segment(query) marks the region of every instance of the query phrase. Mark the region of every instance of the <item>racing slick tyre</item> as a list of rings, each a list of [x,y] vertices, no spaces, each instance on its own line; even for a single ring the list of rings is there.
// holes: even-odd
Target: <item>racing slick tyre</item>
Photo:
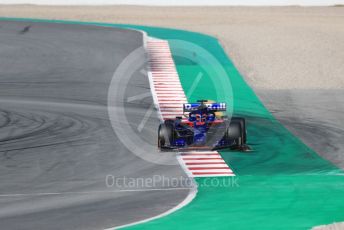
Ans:
[[[245,119],[243,118],[237,117],[233,117],[232,120],[233,122],[237,122],[240,123],[241,134],[242,144],[243,145],[245,145],[247,141],[246,125]]]
[[[230,140],[234,140],[235,142],[236,143],[232,146],[235,148],[240,148],[246,144],[246,128],[245,119],[241,118],[232,118],[228,128],[227,131],[227,138]]]
[[[174,126],[172,122],[170,121],[165,121],[165,123],[164,124],[160,124],[158,131],[158,147],[161,149],[166,148],[171,146],[174,141]]]

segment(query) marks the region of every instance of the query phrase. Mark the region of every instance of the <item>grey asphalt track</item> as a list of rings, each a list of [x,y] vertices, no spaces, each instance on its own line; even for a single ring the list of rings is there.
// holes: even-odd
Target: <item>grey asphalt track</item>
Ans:
[[[344,170],[344,144],[343,140],[344,128],[344,91],[339,89],[316,89],[312,90],[308,89],[270,90],[263,90],[255,89],[265,105],[281,123],[302,140],[306,144],[314,150],[321,156]]]
[[[186,177],[178,164],[168,166],[149,163],[134,155],[121,143],[111,127],[107,110],[107,98],[109,85],[115,70],[123,59],[131,52],[143,44],[142,33],[135,31],[91,26],[1,21],[0,26],[0,229],[102,229],[129,223],[157,215],[175,206],[187,196],[189,190],[181,185],[172,188],[159,183],[153,187],[140,186],[128,187],[123,183],[117,186],[106,187],[106,175],[112,175],[118,178],[151,178],[157,175],[169,178]],[[127,113],[131,120],[132,125],[139,124],[152,102],[152,98],[149,96],[129,103]],[[144,72],[136,71],[127,88],[128,92],[146,93],[150,92],[148,80]],[[148,120],[143,130],[138,133],[154,146],[156,140],[156,129],[159,123],[157,116],[154,112]],[[169,161],[177,161],[172,153]]]

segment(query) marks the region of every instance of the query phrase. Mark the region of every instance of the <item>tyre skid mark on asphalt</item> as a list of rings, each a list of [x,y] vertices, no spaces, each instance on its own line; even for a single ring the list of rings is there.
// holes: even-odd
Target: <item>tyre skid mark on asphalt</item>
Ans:
[[[147,42],[147,48],[149,59],[150,70],[148,74],[155,105],[159,113],[161,120],[173,119],[177,116],[181,116],[183,112],[182,108],[184,103],[187,103],[187,99],[181,84],[171,53],[169,46],[168,41],[151,38],[149,38]],[[217,151],[192,151],[182,152],[182,151],[178,153],[177,158],[183,168],[190,177],[208,177],[231,176],[236,176],[231,169],[225,162]]]

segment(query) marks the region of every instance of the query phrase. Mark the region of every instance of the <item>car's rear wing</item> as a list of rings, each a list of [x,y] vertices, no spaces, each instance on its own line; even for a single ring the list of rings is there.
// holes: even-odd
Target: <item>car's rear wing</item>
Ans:
[[[226,103],[185,103],[187,104],[183,104],[183,112],[191,112],[197,110],[202,105],[206,106],[209,112],[210,111],[216,112],[219,111],[226,111]]]

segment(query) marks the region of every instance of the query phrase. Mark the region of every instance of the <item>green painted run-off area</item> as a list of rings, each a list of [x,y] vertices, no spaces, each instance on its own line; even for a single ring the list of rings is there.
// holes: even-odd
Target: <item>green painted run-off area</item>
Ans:
[[[179,57],[174,57],[184,90],[187,94],[198,74],[202,72],[202,78],[192,94],[187,98],[190,102],[200,99],[209,99],[220,101],[226,101],[233,100],[235,115],[243,116],[247,119],[248,137],[248,142],[254,151],[246,153],[221,151],[221,155],[237,175],[235,182],[232,178],[218,178],[217,183],[225,185],[232,184],[232,187],[209,186],[209,179],[201,178],[196,179],[199,184],[198,194],[190,204],[175,213],[148,223],[135,226],[133,229],[184,229],[187,225],[187,229],[309,229],[314,226],[339,221],[344,221],[344,178],[341,170],[321,158],[312,150],[306,146],[279,123],[263,105],[253,91],[245,82],[240,74],[229,59],[216,39],[205,35],[185,31],[143,27],[138,27],[152,36],[168,40],[177,39],[188,41],[202,47],[215,57],[228,74],[221,76],[210,76],[213,68],[207,65],[201,66]],[[215,93],[216,82],[221,82],[220,77],[230,77],[233,93],[233,98],[221,98],[224,94]],[[172,53],[181,47],[174,47],[174,42],[170,42]],[[194,55],[197,60],[197,49]]]
[[[256,229],[309,229],[313,226],[335,222],[344,221],[344,181],[343,172],[328,162],[319,157],[315,152],[306,146],[279,123],[266,109],[249,86],[245,82],[240,74],[226,55],[219,43],[215,38],[201,34],[177,30],[138,26],[95,23],[82,23],[96,25],[137,28],[146,31],[150,36],[170,40],[177,39],[194,43],[206,50],[221,63],[227,74],[219,76],[211,74],[211,65],[200,65],[176,56],[174,57],[184,90],[187,94],[199,72],[203,73],[202,78],[193,92],[188,97],[189,102],[199,99],[209,99],[221,101],[233,102],[235,115],[243,116],[247,119],[248,137],[248,142],[254,151],[246,153],[221,151],[222,156],[234,171],[237,176],[235,181],[231,178],[218,178],[217,183],[228,185],[229,181],[232,180],[233,187],[208,186],[210,181],[205,178],[195,179],[199,184],[198,193],[195,199],[185,207],[165,217],[129,228],[134,229]],[[233,98],[229,98],[217,91],[216,82],[221,81],[221,78],[229,78],[232,86],[228,86],[228,90],[233,89]],[[173,53],[180,48],[174,46],[172,41],[171,48]],[[197,59],[197,49],[193,55]],[[43,21],[53,22],[48,20]]]

